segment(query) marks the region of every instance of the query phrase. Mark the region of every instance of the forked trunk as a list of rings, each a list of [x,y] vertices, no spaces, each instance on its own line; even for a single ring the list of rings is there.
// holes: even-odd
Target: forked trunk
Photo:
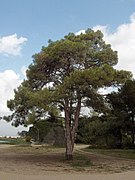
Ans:
[[[74,147],[75,137],[76,131],[78,127],[79,115],[80,115],[81,103],[81,98],[79,98],[78,101],[76,108],[74,119],[74,122],[71,121],[70,114],[70,109],[68,101],[65,101],[65,120],[66,136],[66,159],[68,160],[72,160],[73,158],[73,153]]]

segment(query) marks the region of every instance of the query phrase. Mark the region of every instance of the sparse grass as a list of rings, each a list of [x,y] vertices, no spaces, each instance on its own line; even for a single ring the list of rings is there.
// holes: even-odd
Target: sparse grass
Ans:
[[[82,155],[75,153],[74,156],[73,160],[70,161],[64,160],[64,163],[68,164],[68,165],[77,170],[84,170],[85,168],[93,166],[93,165],[90,159],[84,155]]]
[[[11,150],[16,152],[20,154],[33,154],[38,155],[38,154],[42,155],[40,154],[55,153],[60,152],[64,153],[65,148],[64,150],[64,148],[60,148],[52,146],[48,146],[36,145],[32,146],[29,144],[20,144],[14,147],[10,148]]]
[[[83,151],[90,152],[90,153],[94,153],[106,155],[120,158],[132,159],[135,160],[135,150],[131,149],[126,150],[128,149],[96,149],[90,148],[86,148],[84,149],[83,150]]]

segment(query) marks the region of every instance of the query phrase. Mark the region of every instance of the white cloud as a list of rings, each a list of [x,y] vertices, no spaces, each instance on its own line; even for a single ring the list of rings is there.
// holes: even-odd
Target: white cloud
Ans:
[[[12,70],[7,70],[5,71],[0,73],[0,116],[2,116],[6,115],[10,113],[9,109],[8,109],[6,104],[8,99],[12,99],[14,96],[14,92],[13,90],[19,86],[22,81],[20,79],[19,75],[18,75]]]
[[[111,44],[113,49],[118,51],[118,55],[119,59],[118,65],[115,67],[118,69],[123,69],[131,71],[134,75],[135,77],[135,13],[134,13],[130,16],[130,20],[129,23],[123,24],[122,24],[118,27],[117,28],[114,33],[109,32],[108,26],[100,26],[100,25],[93,28],[95,30],[99,29],[100,30],[102,31],[104,35],[104,39],[107,43]]]
[[[24,65],[21,69],[21,72],[24,77],[24,79],[27,79],[26,74],[26,72],[28,68],[25,66]]]
[[[75,33],[76,36],[82,34],[80,33],[85,34],[85,30],[81,30]]]
[[[13,99],[14,95],[14,89],[15,89],[21,84],[22,80],[21,78],[20,80],[20,75],[16,74],[13,70],[5,70],[4,72],[0,72],[0,117],[11,114],[11,112],[7,107],[7,100]],[[14,127],[10,124],[12,123],[8,123],[5,121],[1,120],[0,123],[0,135],[4,136],[7,135],[12,136],[17,135],[17,132],[20,131],[24,130],[28,130],[28,128],[23,128],[25,127],[20,126],[17,128]],[[22,72],[22,69],[23,69],[23,73],[24,71],[24,67],[21,69]]]
[[[17,35],[18,34],[14,34],[12,35],[1,37],[0,38],[0,53],[2,54],[9,55],[13,55],[15,56],[20,55],[22,47],[22,46],[27,40],[27,38],[22,37],[18,38]]]
[[[0,136],[17,136],[19,131],[20,133],[23,129],[24,130],[28,131],[28,126],[27,128],[25,127],[20,126],[16,128],[17,127],[12,126],[10,122],[8,124],[5,120],[1,120],[0,123]]]

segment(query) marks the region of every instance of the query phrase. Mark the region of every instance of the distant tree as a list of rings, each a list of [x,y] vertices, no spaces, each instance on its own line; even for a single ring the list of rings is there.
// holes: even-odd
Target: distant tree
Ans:
[[[112,93],[107,97],[111,105],[112,109],[112,113],[116,120],[116,123],[118,131],[117,134],[119,134],[120,139],[122,144],[122,133],[125,134],[125,132],[128,136],[130,134],[132,138],[132,146],[134,145],[135,137],[134,138],[135,134],[135,80],[129,80],[120,88],[119,88],[118,92]]]
[[[29,131],[22,130],[24,131],[18,132],[18,135],[23,138],[25,138],[27,136],[28,132]]]
[[[110,45],[106,44],[103,40],[103,34],[99,31],[94,32],[93,30],[89,29],[84,34],[76,35],[72,33],[66,36],[62,39],[55,42],[49,41],[48,47],[43,47],[40,53],[33,55],[33,63],[29,67],[27,74],[27,80],[23,82],[21,86],[15,92],[15,96],[14,100],[8,101],[8,107],[15,112],[9,118],[19,125],[25,123],[28,118],[30,113],[35,112],[35,118],[38,118],[38,114],[39,115],[44,117],[47,112],[52,112],[56,115],[58,110],[64,112],[65,120],[66,142],[66,157],[68,160],[72,159],[76,132],[78,127],[78,122],[82,105],[91,107],[97,111],[101,111],[104,109],[101,96],[98,92],[98,88],[108,87],[108,86],[121,84],[125,82],[125,80],[131,77],[131,73],[125,71],[121,71],[115,70],[112,66],[116,65],[118,60],[117,56],[117,52],[112,50]]]
[[[40,122],[36,122],[32,127],[31,126],[28,132],[28,135],[34,139],[35,139],[35,141],[43,142],[41,141],[43,141],[45,137],[48,133],[52,127],[52,123],[51,123],[47,121],[38,121]]]
[[[92,116],[94,117],[81,117],[79,121],[79,124],[77,133],[77,137],[76,141],[82,143],[93,145],[100,145],[105,146],[106,144],[107,130],[107,126],[106,121],[102,121],[102,119],[101,118],[97,116]]]

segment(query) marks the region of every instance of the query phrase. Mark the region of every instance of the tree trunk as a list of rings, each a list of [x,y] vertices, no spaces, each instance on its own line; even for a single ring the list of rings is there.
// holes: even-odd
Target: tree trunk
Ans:
[[[133,147],[135,142],[134,129],[134,115],[132,115],[132,128],[131,132],[132,140],[132,145]]]
[[[73,158],[73,145],[71,131],[71,124],[70,120],[71,122],[70,115],[69,102],[67,98],[65,101],[65,122],[66,136],[66,155],[65,153],[66,157],[67,160],[72,160]]]
[[[73,150],[74,142],[72,140],[71,130],[70,129],[66,129],[66,160],[72,160],[73,158]]]
[[[117,148],[122,148],[122,130],[120,126],[117,131]]]
[[[81,103],[81,98],[79,98],[78,101],[76,108],[74,119],[74,122],[71,122],[70,114],[69,101],[67,100],[65,100],[65,120],[66,136],[66,159],[68,160],[72,160],[73,158],[73,153],[74,147],[75,137],[76,131],[78,127],[79,115],[80,115]]]

